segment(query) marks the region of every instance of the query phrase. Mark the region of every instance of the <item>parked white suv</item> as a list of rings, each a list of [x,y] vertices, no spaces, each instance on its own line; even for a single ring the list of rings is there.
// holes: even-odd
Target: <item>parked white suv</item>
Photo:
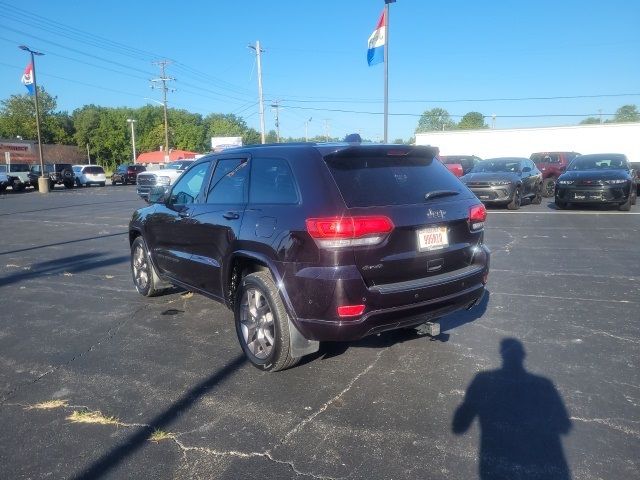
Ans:
[[[167,164],[164,169],[156,170],[148,170],[137,175],[137,192],[139,196],[146,200],[151,189],[159,184],[167,188],[174,184],[183,172],[192,164],[194,160],[179,160],[174,162]]]
[[[100,166],[96,165],[74,165],[73,168],[76,180],[76,184],[78,187],[87,186],[94,184],[104,187],[106,182],[106,177],[104,169]]]

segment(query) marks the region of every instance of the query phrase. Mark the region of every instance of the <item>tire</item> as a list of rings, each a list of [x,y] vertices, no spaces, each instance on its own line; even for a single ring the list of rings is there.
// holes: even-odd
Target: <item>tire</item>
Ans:
[[[72,181],[65,180],[63,183],[65,188],[68,189],[73,189],[74,187],[74,182]]]
[[[247,359],[257,368],[263,371],[272,372],[280,371],[294,366],[300,359],[290,356],[289,318],[272,277],[270,273],[262,271],[247,275],[243,278],[237,293],[234,310],[236,331],[240,345]]]
[[[77,187],[81,187],[83,186],[79,179],[76,179],[76,182],[75,182],[77,186]]]
[[[567,203],[556,199],[555,202],[555,204],[557,208],[562,210],[567,208]]]
[[[52,181],[49,182],[49,187],[50,191],[53,190],[54,190],[56,183]]]
[[[99,185],[100,187],[104,187],[106,182],[100,182]]]
[[[32,182],[32,185],[35,191],[38,191],[39,189],[39,187],[37,179],[36,180],[35,182]]]
[[[522,200],[521,192],[521,188],[519,185],[514,192],[513,197],[513,199],[507,205],[507,209],[512,210],[517,210],[520,208]]]
[[[637,201],[637,190],[636,188],[633,192],[632,201],[631,200],[631,205],[636,205]]]
[[[114,186],[116,186],[116,181],[112,179],[111,181],[111,185]]]
[[[534,197],[532,198],[531,203],[537,205],[541,204],[542,202],[542,183],[536,187],[536,193]]]
[[[7,185],[3,184],[4,185],[0,185],[0,193],[5,192],[7,187]]]
[[[142,237],[138,236],[131,245],[131,268],[134,285],[139,294],[148,297],[156,296],[164,290],[161,287],[161,281],[154,268],[149,258],[147,247]]]
[[[544,178],[542,185],[542,195],[545,197],[550,197],[554,196],[555,192],[555,188],[556,178],[554,177],[549,177],[545,179]]]
[[[627,201],[619,205],[619,207],[618,207],[620,211],[630,211],[632,203],[632,195],[631,193],[628,197]]]

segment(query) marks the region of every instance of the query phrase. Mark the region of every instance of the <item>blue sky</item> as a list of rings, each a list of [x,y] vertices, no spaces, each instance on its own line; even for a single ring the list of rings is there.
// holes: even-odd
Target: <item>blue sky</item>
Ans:
[[[278,99],[282,136],[304,136],[304,124],[310,117],[309,136],[324,134],[326,124],[333,137],[356,131],[375,141],[383,137],[383,65],[366,66],[367,41],[384,6],[383,0],[193,1],[185,2],[113,0],[106,2],[0,0],[0,99],[26,91],[19,81],[28,56],[16,46],[22,43],[47,54],[37,60],[38,83],[58,98],[58,109],[70,111],[85,104],[137,107],[161,98],[159,92],[149,89],[149,79],[159,75],[151,61],[167,57],[175,62],[166,71],[176,79],[168,104],[197,113],[236,113],[259,130],[255,57],[246,46],[258,40],[266,51],[262,56],[267,129],[274,128],[274,114],[269,104]],[[441,106],[454,116],[473,111],[496,116],[496,128],[577,124],[581,118],[557,115],[610,114],[623,104],[640,104],[640,1],[608,0],[505,2],[399,0],[391,5],[390,24],[389,86],[390,108],[389,140],[412,136],[422,111]],[[596,97],[510,101],[497,99],[543,97]]]

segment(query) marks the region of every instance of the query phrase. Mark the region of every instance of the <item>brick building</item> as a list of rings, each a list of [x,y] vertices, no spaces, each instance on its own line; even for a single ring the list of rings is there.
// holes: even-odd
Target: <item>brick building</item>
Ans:
[[[11,163],[18,163],[35,164],[39,163],[38,148],[36,141],[13,139],[0,139],[0,163],[5,163],[7,158],[5,152],[9,152]],[[87,163],[86,152],[76,146],[70,145],[51,145],[43,144],[43,158],[45,163],[63,163],[82,164]]]

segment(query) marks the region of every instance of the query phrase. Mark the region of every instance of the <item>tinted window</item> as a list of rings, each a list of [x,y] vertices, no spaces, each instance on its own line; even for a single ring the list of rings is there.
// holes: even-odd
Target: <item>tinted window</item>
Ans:
[[[28,172],[29,170],[29,165],[25,164],[10,164],[9,169],[9,171],[14,172]]]
[[[289,165],[286,160],[279,158],[256,158],[251,160],[251,178],[249,194],[249,202],[253,204],[294,204],[298,202],[297,192],[294,179]]]
[[[83,173],[88,174],[101,174],[105,173],[102,167],[98,166],[89,166],[91,167],[86,167],[83,169]]]
[[[209,188],[207,199],[207,204],[241,204],[245,202],[245,193],[247,173],[248,169],[246,160],[242,159],[223,159],[218,161]]]
[[[209,162],[203,162],[185,173],[174,186],[171,192],[171,196],[169,202],[174,205],[181,205],[194,203],[199,193],[209,167]]]
[[[440,161],[413,153],[395,156],[387,154],[368,156],[368,152],[351,154],[347,151],[325,157],[326,162],[348,207],[398,205],[424,203],[426,193],[436,190],[451,190],[463,193],[467,192],[462,185],[446,168]]]

